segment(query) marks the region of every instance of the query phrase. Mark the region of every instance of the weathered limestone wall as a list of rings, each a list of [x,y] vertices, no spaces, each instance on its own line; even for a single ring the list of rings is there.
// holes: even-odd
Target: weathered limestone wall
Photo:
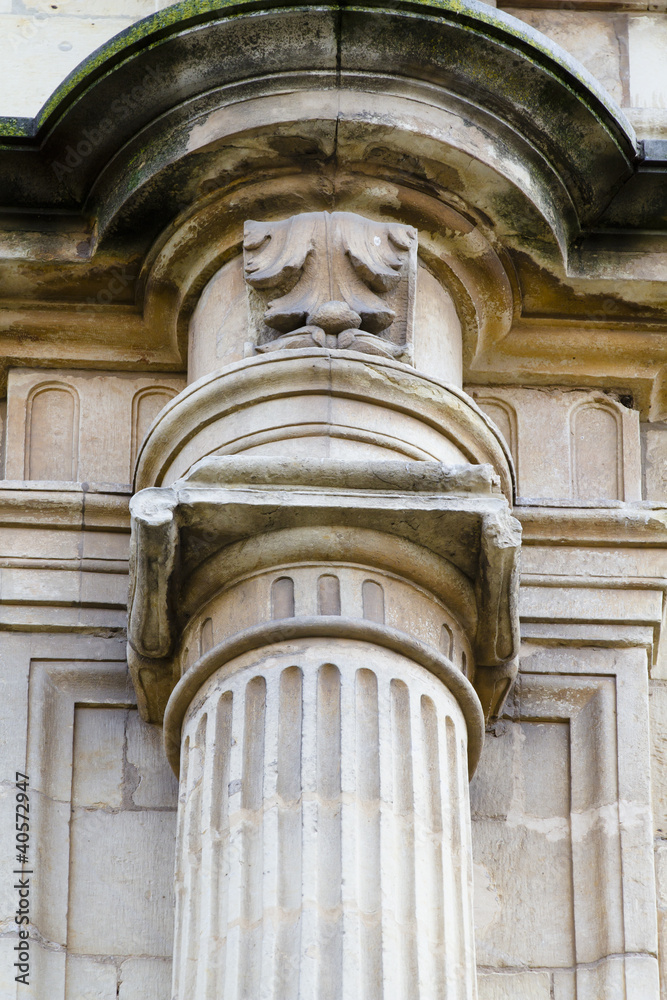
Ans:
[[[648,693],[646,651],[661,623],[667,561],[663,551],[643,552],[637,545],[647,518],[638,511],[635,533],[623,546],[613,540],[631,532],[626,510],[617,500],[605,533],[614,551],[611,559],[598,532],[581,517],[599,518],[599,503],[586,509],[561,496],[558,512],[572,543],[563,547],[539,542],[544,508],[519,504],[517,512],[524,522],[522,678],[505,716],[489,735],[472,791],[479,995],[484,998],[604,997],[622,995],[618,969],[607,970],[604,956],[629,949],[637,954],[631,976],[635,997],[652,996],[650,980],[642,986],[641,953],[654,947],[651,937],[651,874],[640,844],[649,815],[648,731],[636,722],[644,717]],[[11,720],[6,739],[21,759],[26,739],[35,810],[35,843],[40,843],[40,880],[35,915],[45,939],[54,942],[35,963],[36,974],[47,977],[52,995],[77,1000],[94,984],[96,997],[113,1000],[119,982],[122,999],[168,996],[172,925],[171,861],[175,835],[175,782],[166,764],[158,732],[138,719],[125,673],[123,641],[87,636],[124,621],[128,527],[121,493],[114,508],[102,494],[86,493],[86,530],[81,528],[83,494],[45,483],[42,503],[31,511],[30,522],[3,535],[3,625],[3,663],[12,663]],[[650,688],[653,724],[653,803],[660,890],[665,856],[664,740],[667,685],[658,666]],[[563,433],[551,415],[552,435],[540,438],[547,458]],[[522,461],[526,476],[538,477],[541,459],[529,452]],[[613,475],[619,452],[611,448],[597,470]],[[2,494],[15,509],[21,494],[7,482]],[[86,608],[71,607],[82,587],[87,593]],[[3,961],[8,969],[12,937],[3,939]],[[110,598],[107,583],[118,579],[119,597]],[[574,964],[585,965],[574,993]],[[9,829],[3,863],[11,863]],[[617,732],[618,748],[608,745],[608,733]],[[11,979],[5,979],[4,995],[13,997]],[[66,639],[53,628],[81,633]],[[589,785],[594,762],[599,784]],[[584,429],[581,444],[595,445]],[[73,745],[62,736],[73,727]],[[609,895],[600,903],[600,884]],[[123,919],[107,920],[111,910]]]

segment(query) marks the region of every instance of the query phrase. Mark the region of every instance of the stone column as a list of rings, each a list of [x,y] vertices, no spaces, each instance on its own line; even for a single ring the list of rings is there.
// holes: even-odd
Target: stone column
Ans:
[[[460,375],[460,326],[431,330],[422,317],[450,315],[424,301],[416,310],[417,231],[403,224],[374,222],[347,212],[313,212],[278,222],[246,224],[244,242],[245,320],[238,308],[239,267],[213,280],[193,318],[193,360],[198,378],[161,413],[138,456],[133,514],[128,656],[143,717],[164,723],[167,754],[180,778],[173,1000],[472,1000],[476,996],[468,782],[481,752],[485,718],[499,710],[515,674],[518,526],[509,513],[513,474],[507,449],[497,430],[460,388],[414,369],[415,358],[431,353],[445,374]],[[226,296],[235,319],[219,327],[216,315]],[[215,368],[221,350],[230,363]]]
[[[323,618],[320,635],[300,636],[298,618],[291,638],[271,643],[272,629],[257,637],[259,647],[229,658],[224,644],[209,653],[200,688],[187,683],[189,703],[183,719],[176,883],[177,897],[174,996],[178,1000],[208,1000],[213,997],[339,1000],[442,998],[468,1000],[476,996],[471,895],[471,856],[467,750],[469,729],[478,746],[482,727],[481,711],[472,687],[445,657],[383,632],[382,626],[339,619],[333,623]],[[181,708],[178,688],[170,710]]]

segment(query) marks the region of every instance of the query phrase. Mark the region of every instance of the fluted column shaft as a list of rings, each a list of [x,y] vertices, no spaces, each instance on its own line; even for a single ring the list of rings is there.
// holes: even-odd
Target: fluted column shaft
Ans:
[[[186,711],[182,729],[174,989],[175,1000],[298,1000],[381,1000],[471,1000],[476,996],[471,898],[471,857],[467,754],[468,725],[458,697],[440,677],[402,652],[367,641],[325,637],[295,639],[254,649],[224,663],[203,682]]]

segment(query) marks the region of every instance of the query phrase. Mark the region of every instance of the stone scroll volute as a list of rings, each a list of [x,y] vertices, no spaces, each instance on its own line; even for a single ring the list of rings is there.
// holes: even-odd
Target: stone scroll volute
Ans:
[[[278,222],[246,221],[244,233],[244,272],[248,290],[249,320],[257,351],[263,352],[289,348],[313,347],[340,348],[410,361],[417,261],[417,232],[413,227],[396,223],[376,222],[349,212],[304,213]]]

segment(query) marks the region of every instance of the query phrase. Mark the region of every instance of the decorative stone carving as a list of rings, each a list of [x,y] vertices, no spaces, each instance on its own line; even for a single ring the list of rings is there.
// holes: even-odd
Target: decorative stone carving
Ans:
[[[433,647],[440,647],[443,622],[456,625],[460,647],[470,663],[465,672],[474,684],[487,716],[498,713],[516,671],[519,528],[489,466],[448,467],[429,462],[299,460],[230,456],[201,459],[187,478],[169,487],[143,489],[131,502],[133,528],[128,657],[143,715],[160,722],[174,684],[193,664],[185,648],[198,649],[201,640],[190,641],[186,630],[212,617],[216,641],[261,625],[274,616],[270,600],[235,592],[236,581],[279,565],[347,561],[412,581],[405,585],[432,592],[441,610],[431,629],[426,623],[432,613],[424,606],[412,623],[405,607],[422,598],[397,598],[396,627]],[[210,602],[222,587],[231,610],[216,611]],[[368,617],[360,606],[351,610],[351,617]]]
[[[274,223],[246,223],[244,264],[251,326],[260,356],[235,362],[192,383],[156,420],[138,456],[133,497],[128,660],[143,717],[163,724],[166,754],[180,780],[173,997],[177,1000],[301,997],[448,997],[471,1000],[476,996],[468,783],[481,754],[485,720],[500,712],[517,670],[519,525],[510,514],[513,474],[508,448],[490,422],[464,393],[396,362],[410,359],[418,234],[408,226],[376,223],[347,212],[317,212]]]
[[[244,265],[249,294],[250,325],[259,352],[305,347],[343,348],[409,360],[414,307],[418,232],[413,227],[395,223],[379,223],[348,212],[310,212],[275,222],[246,221],[244,233]]]

